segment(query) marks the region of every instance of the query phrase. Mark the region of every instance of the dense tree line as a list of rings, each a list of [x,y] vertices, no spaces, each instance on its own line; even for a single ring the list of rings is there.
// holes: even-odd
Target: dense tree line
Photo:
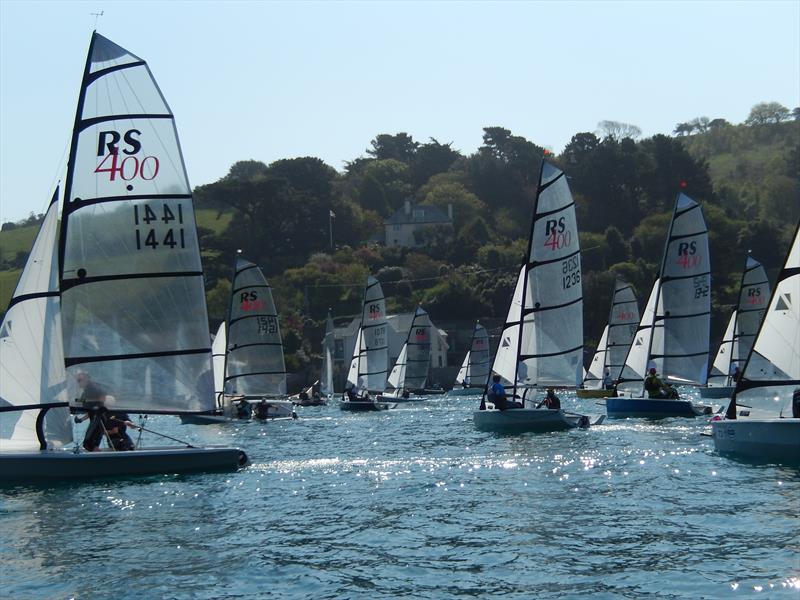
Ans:
[[[678,190],[701,202],[711,233],[714,333],[719,337],[734,299],[748,249],[774,273],[779,266],[798,215],[800,123],[780,119],[761,123],[752,119],[740,126],[703,119],[703,133],[673,137],[658,135],[637,141],[640,131],[632,125],[610,121],[600,123],[597,131],[576,133],[559,156],[502,127],[484,127],[483,144],[469,156],[433,138],[420,143],[406,133],[376,135],[364,152],[339,173],[314,157],[281,160],[268,165],[254,161],[237,162],[225,178],[196,190],[197,205],[234,213],[223,236],[203,235],[210,291],[209,304],[213,318],[223,318],[230,260],[237,248],[262,267],[274,288],[289,337],[296,340],[297,353],[290,361],[297,367],[316,351],[323,321],[329,307],[338,315],[356,314],[367,273],[376,274],[383,284],[391,311],[411,310],[421,302],[435,319],[503,318],[527,240],[538,169],[544,157],[566,171],[578,210],[583,256],[586,337],[589,343],[596,341],[605,323],[614,278],[620,276],[635,285],[642,303],[659,268],[669,218]],[[429,231],[423,248],[388,248],[370,241],[383,240],[383,222],[407,201],[454,208],[453,232]],[[333,213],[334,250],[329,247],[329,218]],[[763,162],[748,153],[764,153]]]

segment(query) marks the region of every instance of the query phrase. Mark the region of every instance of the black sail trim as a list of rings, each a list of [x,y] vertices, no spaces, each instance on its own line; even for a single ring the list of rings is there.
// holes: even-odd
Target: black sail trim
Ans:
[[[702,352],[691,353],[671,354],[650,354],[650,359],[663,358],[681,358],[699,356],[708,355],[707,350]]]
[[[569,204],[565,205],[562,207],[541,213],[537,213],[534,219],[534,223],[535,222],[541,219],[563,211],[575,205],[574,201]],[[551,184],[547,184],[548,186]]]
[[[174,119],[174,116],[170,113],[137,113],[135,114],[122,114],[110,116],[95,117],[81,120],[77,123],[76,130],[78,133],[94,125],[112,121],[126,121],[136,119]]]
[[[531,358],[538,358],[558,356],[571,353],[577,351],[582,350],[583,346],[581,345],[564,351],[553,353],[527,354],[519,354],[519,361],[525,360]]]
[[[690,314],[680,315],[672,315],[674,314],[666,315],[655,315],[655,321],[662,321],[667,319],[671,319],[692,318],[711,314],[710,311],[705,311],[703,312]]]
[[[544,184],[541,184],[538,186],[537,195],[540,194],[549,187],[554,184],[560,179],[565,176],[564,172],[560,171],[559,175],[554,178],[550,181]],[[541,179],[541,173],[540,175],[540,181]]]
[[[198,349],[193,349],[143,353],[130,353],[114,355],[106,355],[82,357],[65,357],[65,366],[69,367],[81,364],[119,360],[126,360],[148,358],[154,358],[176,356],[204,354],[206,353],[211,354],[211,348],[202,348]]]
[[[542,312],[549,310],[561,308],[575,304],[582,301],[583,297],[581,297],[566,303],[555,305],[543,307],[535,308],[526,308],[522,310],[523,317],[533,313]]]
[[[384,326],[388,323],[385,322],[383,323],[370,324],[362,325],[361,328],[362,330],[368,328],[383,326]]]
[[[673,220],[678,217],[691,211],[692,210],[700,208],[700,204],[695,202],[696,203],[692,206],[688,207],[679,211],[676,205],[676,211],[675,209]],[[694,202],[693,198],[692,201]]]
[[[99,70],[89,74],[86,80],[86,85],[89,85],[98,79],[113,72],[126,69],[142,66],[146,66],[146,62],[141,59],[135,62],[127,63],[120,65],[116,65]]]
[[[527,270],[537,267],[554,263],[561,261],[566,260],[576,255],[580,255],[580,249],[579,249],[571,253],[558,258],[548,260],[544,261],[532,262],[528,263]]]
[[[25,294],[20,295],[12,298],[9,303],[6,312],[11,309],[15,305],[25,301],[36,299],[51,297],[60,297],[60,292],[58,291],[47,292],[40,292]]]
[[[708,233],[707,230],[693,233],[670,236],[669,241],[671,243],[677,240],[705,235]]]
[[[236,351],[245,348],[253,347],[258,346],[282,346],[282,342],[257,342],[253,343],[241,344],[234,347],[229,347],[227,351],[228,353]]]
[[[272,317],[277,319],[279,317],[275,314],[267,313],[259,313],[257,314],[245,315],[229,320],[228,325],[229,328],[235,323],[245,319],[261,317]]]
[[[192,194],[148,194],[144,195],[135,195],[115,196],[99,197],[85,200],[67,199],[63,208],[63,214],[68,215],[82,208],[103,203],[121,201],[131,201],[146,200],[159,201],[163,199],[192,200]]]
[[[19,405],[0,406],[0,413],[7,412],[13,412],[29,410],[34,410],[48,408],[66,407],[69,406],[69,402],[52,402],[50,403],[42,403]]]
[[[233,295],[241,291],[246,289],[257,288],[266,288],[271,290],[270,286],[265,283],[263,284],[255,284],[243,286],[232,290],[231,293]]]
[[[234,379],[243,377],[263,375],[285,375],[287,371],[261,371],[257,372],[244,373],[235,375],[229,375],[224,378],[224,381],[228,381]]]
[[[110,281],[114,281],[140,279],[161,278],[173,277],[177,278],[186,277],[203,277],[203,271],[187,271],[185,272],[167,272],[147,273],[108,275],[91,277],[62,279],[61,284],[62,293],[70,288],[86,284]]]
[[[661,279],[662,284],[661,286],[663,289],[663,284],[667,282],[675,281],[710,275],[710,271],[704,271],[706,272],[697,273],[692,275],[688,275],[672,276],[664,275]]]

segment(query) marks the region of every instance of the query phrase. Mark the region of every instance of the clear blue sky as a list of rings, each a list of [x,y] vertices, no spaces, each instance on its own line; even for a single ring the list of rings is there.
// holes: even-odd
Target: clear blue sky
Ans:
[[[151,2],[45,2],[0,0],[0,221],[13,220],[44,210],[55,183],[62,175],[83,65],[95,18],[89,13],[103,11],[97,30],[147,61],[175,114],[192,185],[207,183],[224,176],[234,161],[251,158],[269,162],[283,157],[318,156],[337,169],[363,153],[376,134],[405,131],[421,142],[433,136],[468,155],[481,144],[482,127],[500,125],[558,153],[576,132],[594,131],[601,120],[619,120],[639,126],[645,136],[671,132],[676,124],[702,115],[742,123],[755,103],[776,100],[791,109],[800,105],[800,5],[799,1],[757,2]]]

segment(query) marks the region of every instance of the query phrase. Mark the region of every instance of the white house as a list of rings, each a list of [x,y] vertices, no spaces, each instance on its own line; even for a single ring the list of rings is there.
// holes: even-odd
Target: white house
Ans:
[[[440,226],[452,228],[453,223],[452,212],[452,205],[448,205],[448,211],[446,215],[438,206],[412,204],[406,200],[404,206],[392,215],[385,223],[385,243],[387,247],[401,246],[406,247],[416,247],[420,245],[416,238],[415,233],[434,226]]]

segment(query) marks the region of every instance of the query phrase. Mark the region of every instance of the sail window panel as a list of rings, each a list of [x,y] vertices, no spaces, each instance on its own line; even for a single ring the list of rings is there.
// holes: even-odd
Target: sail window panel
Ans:
[[[547,309],[555,309],[559,313],[560,307],[582,299],[581,273],[579,255],[575,255],[562,261],[540,265],[530,270],[528,276],[528,289],[525,296],[525,306],[527,310],[534,310],[547,312]]]
[[[87,86],[81,117],[84,120],[100,117],[118,116],[123,119],[125,115],[137,114],[160,115],[171,115],[170,110],[154,82],[146,66],[141,65],[111,72],[96,79]]]
[[[172,119],[121,118],[91,125],[79,133],[75,155],[73,179],[69,201],[111,197],[187,195],[191,193],[178,143],[177,133]]]
[[[532,314],[525,318],[520,349],[520,355],[544,355],[557,353],[555,356],[537,356],[520,362],[517,380],[522,385],[563,385],[576,386],[582,372],[582,302],[554,311],[546,311]],[[569,353],[558,352],[562,348],[579,348]]]
[[[116,66],[139,62],[141,59],[131,53],[118,45],[99,34],[95,33],[90,59],[90,74],[104,69]]]
[[[231,395],[260,396],[275,397],[286,395],[286,379],[285,375],[275,374],[271,375],[261,374],[248,375],[240,376],[226,382],[225,387],[225,393]]]
[[[77,278],[146,273],[184,272],[200,272],[201,266],[192,203],[187,199],[164,198],[156,200],[127,200],[110,203],[93,204],[81,208],[70,214],[66,240],[63,278],[69,280]]]
[[[286,388],[285,382],[286,378],[283,356],[282,352],[273,352],[265,351],[265,347],[252,346],[233,349],[229,349],[227,360],[225,390],[229,394],[268,395],[274,395],[285,394]]]
[[[176,352],[209,348],[209,339],[203,293],[203,280],[201,276],[185,277],[164,277],[90,282],[63,291],[62,320],[66,358],[87,358],[115,356],[131,354]],[[125,290],[123,295],[119,291],[121,287]]]
[[[210,354],[194,354],[139,358],[123,357],[119,360],[106,360],[75,365],[68,368],[68,380],[71,400],[80,398],[82,392],[75,382],[75,375],[80,372],[86,372],[93,383],[101,388],[107,396],[105,403],[109,408],[122,411],[164,412],[199,411],[213,410],[214,405],[214,384]]]
[[[530,262],[547,262],[564,259],[564,275],[580,272],[580,260],[578,252],[580,248],[574,207],[569,208],[543,217],[538,217],[534,225],[533,238],[531,244]],[[559,267],[563,266],[559,262]]]

